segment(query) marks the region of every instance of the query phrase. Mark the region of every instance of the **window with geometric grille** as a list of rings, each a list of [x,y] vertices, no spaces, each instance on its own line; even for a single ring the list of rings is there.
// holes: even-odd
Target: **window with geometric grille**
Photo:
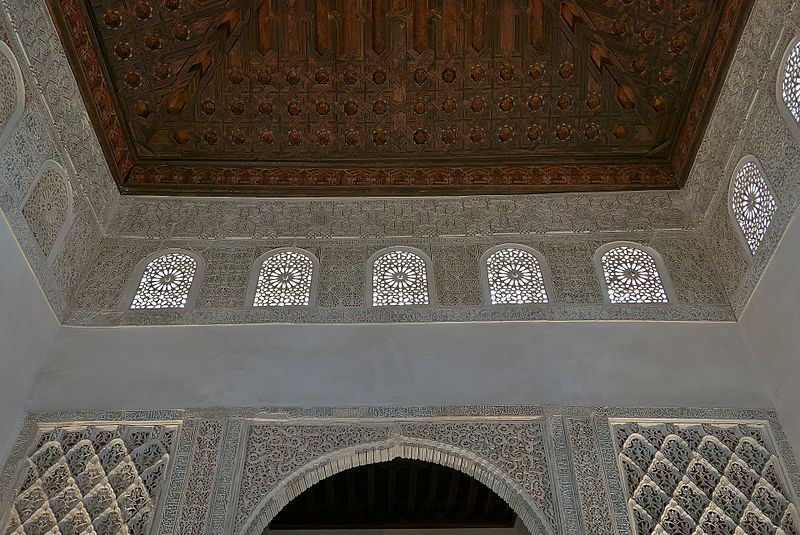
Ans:
[[[393,306],[426,305],[430,304],[428,264],[422,253],[413,251],[407,248],[396,248],[388,251],[379,253],[374,259],[371,266],[371,282],[372,306]]]
[[[756,253],[767,231],[777,207],[775,199],[760,167],[752,158],[747,158],[739,165],[734,175],[730,190],[730,208],[739,230],[752,255]]]
[[[782,73],[782,80],[779,87],[780,96],[784,104],[796,123],[800,123],[800,38],[795,40],[788,50],[784,60],[784,67]]]
[[[312,290],[315,273],[315,260],[310,253],[294,249],[285,249],[269,253],[260,264],[252,305],[258,307],[309,306],[312,301]]]
[[[489,302],[494,305],[548,303],[548,295],[540,261],[536,252],[524,246],[512,245],[504,245],[489,250],[484,256],[482,269],[485,269],[485,282],[488,286],[488,292]]]
[[[184,252],[176,251],[163,254],[150,261],[146,266],[144,270],[130,306],[131,309],[162,309],[185,308],[189,300],[190,291],[198,268],[197,260],[192,256]]]
[[[656,252],[650,253],[642,246],[631,243],[608,244],[597,252],[601,254],[599,262],[602,275],[602,281],[605,287],[608,300],[612,303],[645,304],[654,303],[668,303],[669,300],[664,280],[655,257]]]

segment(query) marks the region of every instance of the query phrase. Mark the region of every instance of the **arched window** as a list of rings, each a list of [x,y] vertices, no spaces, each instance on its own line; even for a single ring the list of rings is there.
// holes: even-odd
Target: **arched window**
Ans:
[[[130,309],[162,309],[185,308],[190,305],[190,301],[193,296],[193,283],[198,273],[199,268],[197,259],[190,253],[183,251],[176,250],[160,254],[154,258],[149,257],[142,262],[136,272],[141,274],[138,285],[130,303]]]
[[[251,280],[252,293],[248,292],[248,302],[257,307],[308,306],[313,304],[315,286],[318,269],[318,263],[316,259],[311,253],[298,249],[281,248],[268,252],[256,261],[257,272],[253,274],[255,280]]]
[[[631,242],[617,242],[605,245],[597,250],[595,258],[601,283],[605,288],[605,298],[611,303],[645,304],[652,303],[669,303],[668,286],[665,282],[666,271],[659,255],[653,249]]]
[[[481,259],[481,266],[483,274],[483,283],[488,303],[493,305],[516,304],[548,303],[548,289],[549,277],[545,277],[543,270],[545,264],[540,254],[532,249],[521,245],[509,244],[495,247],[487,251]]]
[[[370,259],[371,304],[375,306],[429,305],[431,301],[428,277],[430,272],[429,261],[423,252],[411,248],[399,247],[380,251]]]
[[[4,42],[0,41],[0,146],[1,148],[10,137],[23,114],[25,105],[25,95],[24,82],[19,65],[13,52]]]
[[[782,65],[782,69],[779,71],[778,88],[778,96],[779,106],[787,117],[796,135],[798,132],[797,128],[800,123],[800,35],[792,41],[785,54]]]
[[[740,232],[740,236],[753,256],[763,240],[777,207],[775,199],[759,164],[751,157],[745,157],[737,167],[730,187],[729,198],[729,208]]]

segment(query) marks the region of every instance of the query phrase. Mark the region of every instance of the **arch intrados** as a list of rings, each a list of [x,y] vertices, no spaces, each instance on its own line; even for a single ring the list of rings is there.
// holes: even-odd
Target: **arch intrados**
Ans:
[[[261,535],[278,513],[290,502],[316,483],[347,469],[388,461],[399,458],[425,461],[455,469],[481,482],[494,492],[512,508],[531,535],[554,535],[548,527],[540,510],[510,478],[486,461],[464,450],[431,441],[402,439],[392,440],[347,448],[322,456],[298,469],[269,492],[247,519],[239,532],[242,535]]]

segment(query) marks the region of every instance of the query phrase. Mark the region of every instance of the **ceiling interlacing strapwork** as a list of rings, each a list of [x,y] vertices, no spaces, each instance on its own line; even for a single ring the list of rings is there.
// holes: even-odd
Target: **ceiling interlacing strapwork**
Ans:
[[[444,193],[677,187],[682,184],[726,62],[726,52],[751,4],[746,0],[611,0],[604,2],[589,0],[306,0],[165,1],[71,0],[50,3],[63,35],[75,47],[73,66],[82,81],[119,182],[125,191],[316,193]]]

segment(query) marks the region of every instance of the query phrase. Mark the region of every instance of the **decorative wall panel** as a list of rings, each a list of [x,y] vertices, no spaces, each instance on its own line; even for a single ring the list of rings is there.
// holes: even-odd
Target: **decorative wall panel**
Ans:
[[[506,307],[495,307],[485,302],[480,274],[481,258],[485,252],[505,242],[495,238],[447,238],[335,240],[197,240],[191,241],[107,240],[93,269],[74,294],[72,304],[74,314],[67,322],[80,325],[157,324],[164,322],[182,324],[205,323],[282,322],[310,323],[331,322],[386,322],[557,319],[694,319],[730,321],[733,316],[698,233],[672,232],[649,236],[645,234],[624,235],[612,234],[550,236],[536,240],[526,236],[515,236],[513,242],[539,250],[551,269],[553,288],[546,303],[535,303]],[[664,273],[675,274],[672,285],[679,298],[666,303],[628,305],[605,303],[593,263],[594,252],[604,244],[622,237],[656,246],[665,259]],[[184,311],[119,311],[118,307],[124,291],[135,277],[134,268],[141,260],[167,248],[179,248],[193,253],[206,262],[206,276],[197,280],[199,297],[195,305]],[[271,250],[279,249],[289,244],[312,252],[319,257],[320,276],[317,302],[311,307],[252,307],[247,298],[248,281],[255,259]],[[436,300],[425,307],[373,307],[367,287],[371,268],[370,257],[384,248],[397,246],[415,248],[430,256]]]
[[[40,427],[34,443],[22,463],[20,479],[8,516],[6,533],[16,535],[38,533],[55,535],[87,533],[108,534],[124,533],[148,535],[155,519],[165,481],[168,477],[170,461],[177,442],[177,424],[150,425],[98,422],[94,424],[68,424]]]
[[[7,37],[4,30],[0,27],[0,148],[4,145],[13,133],[24,112],[26,95],[24,81],[17,61],[12,50],[6,43]]]
[[[35,185],[24,205],[22,212],[45,256],[49,255],[59,235],[72,212],[72,197],[68,181],[63,175],[63,171],[55,163],[51,162],[45,164]]]
[[[757,410],[504,406],[462,406],[458,407],[268,408],[195,409],[187,411],[31,413],[0,480],[0,529],[8,533],[119,533],[117,525],[126,524],[128,534],[259,535],[280,509],[314,483],[349,468],[400,458],[417,459],[452,467],[488,485],[511,506],[533,535],[638,535],[654,533],[730,533],[731,514],[737,517],[736,533],[797,534],[795,493],[800,473],[773,412]],[[724,520],[723,524],[697,532],[691,523],[708,524],[712,517]],[[656,506],[663,530],[649,521]],[[650,501],[643,498],[644,487],[653,487]]]
[[[614,424],[614,434],[635,534],[755,533],[786,534],[798,533],[800,526],[795,505],[766,426],[762,424],[727,423],[670,423],[642,421]]]

